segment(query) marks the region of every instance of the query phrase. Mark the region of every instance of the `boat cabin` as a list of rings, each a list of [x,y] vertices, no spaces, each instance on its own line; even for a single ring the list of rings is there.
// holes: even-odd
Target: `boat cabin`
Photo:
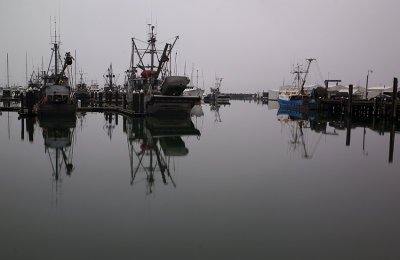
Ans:
[[[46,87],[45,92],[45,97],[46,103],[54,103],[52,104],[59,103],[63,103],[65,104],[70,102],[70,90],[68,86],[58,85],[54,85]]]

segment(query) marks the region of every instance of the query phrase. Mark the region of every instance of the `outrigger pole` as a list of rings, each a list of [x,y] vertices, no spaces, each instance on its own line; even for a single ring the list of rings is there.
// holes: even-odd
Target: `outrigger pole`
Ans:
[[[310,66],[312,61],[317,60],[314,58],[310,58],[305,60],[309,61],[308,62],[308,64],[305,74],[301,87],[301,92],[302,94],[304,90],[304,86],[306,81],[307,74],[308,76]]]

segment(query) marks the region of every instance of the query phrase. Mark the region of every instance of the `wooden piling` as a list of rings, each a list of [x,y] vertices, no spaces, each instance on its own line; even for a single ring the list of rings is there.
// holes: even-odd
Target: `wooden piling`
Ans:
[[[347,106],[347,112],[351,117],[352,112],[352,108],[353,92],[353,86],[351,83],[349,86],[349,96]]]
[[[21,121],[21,140],[24,140],[24,129],[25,131],[24,120],[25,120],[22,116]]]
[[[392,117],[394,120],[397,116],[397,95],[398,79],[396,78],[394,78],[393,85],[392,103]]]
[[[349,115],[346,119],[346,146],[350,146],[351,136],[351,118]]]
[[[24,108],[24,93],[22,92],[20,94],[21,110],[22,109]]]
[[[140,108],[139,112],[143,114],[144,112],[144,106],[145,108],[144,99],[144,92],[142,91],[140,91],[140,98],[139,96],[140,101],[140,105],[139,110]]]
[[[123,116],[123,132],[126,133],[126,118],[127,117]]]
[[[133,103],[134,109],[133,109],[135,113],[138,113],[139,111],[139,93],[135,91],[134,93],[133,91]]]
[[[98,102],[100,103],[102,100],[101,96],[102,98],[102,92],[99,92],[98,95]]]
[[[389,153],[389,163],[392,163],[393,161],[394,144],[395,136],[395,129],[396,121],[394,120],[392,120],[392,125],[390,135]]]

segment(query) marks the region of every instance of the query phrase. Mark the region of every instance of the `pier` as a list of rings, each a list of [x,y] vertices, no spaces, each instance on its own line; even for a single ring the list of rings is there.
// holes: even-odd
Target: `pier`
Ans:
[[[357,99],[353,99],[353,85],[349,85],[348,97],[345,98],[333,99],[322,98],[316,99],[317,111],[326,111],[334,113],[346,114],[351,116],[358,117],[372,117],[391,118],[396,119],[399,113],[398,98],[398,79],[394,77],[393,84],[393,89],[391,97],[391,100],[379,99],[375,98],[371,100]]]

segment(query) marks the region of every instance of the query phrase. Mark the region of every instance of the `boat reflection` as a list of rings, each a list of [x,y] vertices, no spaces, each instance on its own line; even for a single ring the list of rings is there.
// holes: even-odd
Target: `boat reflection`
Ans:
[[[222,121],[220,114],[220,110],[221,106],[225,106],[230,105],[230,102],[217,102],[213,101],[215,102],[211,102],[207,103],[210,105],[210,111],[213,111],[214,113],[214,121],[217,123],[223,122]]]
[[[381,118],[372,117],[368,118],[361,118],[347,117],[339,114],[325,113],[318,113],[315,111],[303,111],[284,109],[279,109],[277,113],[277,119],[281,122],[283,126],[287,126],[290,132],[290,150],[296,151],[300,150],[303,158],[310,159],[315,152],[322,135],[339,135],[337,131],[346,130],[346,146],[350,146],[351,142],[351,130],[357,128],[363,128],[363,142],[362,147],[364,156],[369,154],[365,152],[366,134],[366,129],[369,129],[382,135],[385,133],[390,133],[389,149],[389,157],[388,162],[393,163],[393,155],[394,149],[395,133],[400,131],[400,125],[398,121]],[[314,132],[314,134],[310,134],[307,132]]]
[[[63,169],[69,177],[74,169],[72,161],[73,157],[73,150],[74,132],[76,125],[76,118],[74,117],[62,118],[64,117],[58,117],[56,118],[43,118],[39,121],[39,125],[41,128],[44,141],[45,149],[45,153],[47,153],[50,161],[53,173],[53,176],[56,182],[60,179]]]
[[[200,131],[194,125],[191,118],[151,118],[124,118],[124,128],[127,134],[128,148],[130,160],[131,178],[131,186],[144,180],[146,181],[146,194],[152,194],[155,185],[158,172],[161,176],[164,185],[172,184],[176,188],[176,184],[171,173],[171,164],[174,165],[174,157],[185,156],[190,152],[182,138],[184,136],[200,136]]]
[[[288,128],[290,133],[289,150],[295,152],[300,152],[302,158],[307,159],[311,159],[313,156],[322,137],[322,133],[326,133],[326,124],[319,125],[315,123],[315,116],[312,114],[304,114],[299,111],[279,109],[277,114],[277,118],[283,126]],[[314,139],[309,136],[309,131],[313,130],[321,133]],[[319,127],[316,129],[316,125]]]

